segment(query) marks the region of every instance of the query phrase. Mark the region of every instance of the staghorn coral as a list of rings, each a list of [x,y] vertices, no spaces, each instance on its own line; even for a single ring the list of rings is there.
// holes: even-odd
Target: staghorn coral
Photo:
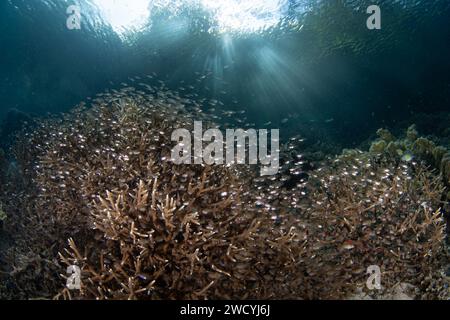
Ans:
[[[322,167],[307,173],[303,171],[304,162],[295,145],[301,143],[300,137],[294,137],[281,150],[282,168],[277,176],[257,177],[252,169],[245,166],[174,165],[170,160],[171,134],[174,128],[192,129],[193,120],[204,120],[213,126],[212,117],[201,112],[199,103],[162,89],[150,94],[123,87],[120,91],[100,95],[89,109],[82,105],[62,118],[43,120],[34,131],[23,136],[14,150],[21,176],[6,184],[4,195],[5,212],[15,219],[7,219],[5,228],[14,238],[15,244],[3,254],[5,280],[9,287],[8,294],[16,298],[117,299],[196,299],[293,298],[314,299],[347,298],[366,283],[366,267],[375,264],[382,267],[382,284],[387,290],[399,283],[408,283],[419,290],[417,298],[447,298],[439,272],[447,259],[444,249],[445,227],[441,212],[441,197],[445,189],[440,177],[420,162],[400,162],[398,149],[408,150],[413,141],[403,142],[390,137],[385,146],[395,151],[376,153],[348,150]],[[82,290],[73,292],[64,287],[66,265],[79,265],[82,271]],[[391,136],[383,130],[382,136]]]
[[[377,293],[369,292],[371,296],[381,298],[391,296],[399,283],[416,288],[415,298],[448,298],[448,283],[442,275],[442,270],[449,262],[445,246],[446,224],[443,215],[443,208],[446,203],[441,201],[446,189],[441,176],[421,162],[409,161],[399,161],[399,154],[392,156],[386,152],[380,154],[355,150],[344,150],[343,154],[324,163],[320,169],[309,172],[309,180],[301,180],[290,189],[282,189],[283,172],[277,177],[258,182],[253,189],[259,190],[258,201],[263,201],[262,206],[271,208],[272,212],[290,212],[298,217],[298,230],[304,234],[309,243],[304,247],[309,257],[303,261],[307,279],[311,286],[304,297],[332,299],[352,297],[356,290],[363,290],[367,278],[367,266],[376,265],[381,266],[383,290]],[[292,162],[286,171],[298,172],[298,163]]]
[[[23,204],[29,209],[20,213],[8,227],[17,234],[16,245],[7,252],[10,276],[16,284],[21,297],[51,297],[61,292],[57,297],[102,298],[154,298],[158,299],[215,298],[294,298],[303,274],[298,266],[302,253],[302,245],[295,228],[295,217],[285,217],[285,224],[274,227],[275,221],[263,211],[255,209],[245,187],[243,172],[227,166],[175,165],[170,161],[171,133],[176,128],[191,128],[194,120],[207,118],[193,105],[170,92],[145,95],[126,87],[120,92],[96,101],[92,108],[87,109],[82,105],[64,118],[45,121],[20,144],[21,148],[16,150],[24,175],[34,187],[34,196]],[[66,270],[64,263],[76,263],[83,267],[83,289],[78,295],[63,288],[66,280],[57,275]],[[66,251],[66,242],[70,238],[70,248]]]
[[[67,257],[61,257],[67,265],[80,264],[84,276],[82,295],[89,298],[139,299],[146,298],[158,299],[253,298],[294,298],[301,283],[298,261],[301,245],[294,230],[273,229],[273,222],[270,218],[235,209],[230,213],[232,198],[222,196],[208,185],[199,186],[189,198],[191,203],[182,204],[179,200],[160,191],[160,185],[156,179],[148,184],[141,181],[136,189],[129,192],[108,193],[106,199],[99,198],[94,219],[95,229],[99,230],[102,237],[90,246],[95,252],[81,254],[71,239]],[[192,210],[193,202],[202,201],[208,202],[203,209]],[[204,172],[203,181],[211,179],[210,173]],[[71,292],[64,290],[61,295],[68,298]]]
[[[355,287],[365,287],[367,265],[379,265],[383,272],[382,281],[386,288],[394,287],[399,282],[412,284],[425,292],[431,288],[430,280],[439,281],[440,277],[436,272],[446,259],[444,245],[446,233],[444,220],[440,209],[442,205],[440,200],[444,187],[439,177],[435,176],[421,164],[398,164],[387,157],[374,156],[361,152],[358,156],[344,155],[335,159],[332,165],[315,173],[312,177],[319,187],[312,190],[311,203],[304,216],[315,228],[311,233],[316,235],[317,257],[317,265],[325,269],[316,271],[329,276],[328,280],[339,279],[343,282],[342,289],[346,288],[351,292]],[[436,297],[431,294],[422,297]]]

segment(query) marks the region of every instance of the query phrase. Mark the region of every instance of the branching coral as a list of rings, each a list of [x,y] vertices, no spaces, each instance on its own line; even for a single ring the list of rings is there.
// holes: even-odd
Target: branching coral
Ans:
[[[21,298],[110,299],[178,299],[347,298],[366,282],[366,267],[373,265],[381,266],[383,287],[390,288],[399,283],[409,283],[420,290],[422,298],[446,298],[439,284],[439,270],[447,258],[444,249],[445,225],[441,212],[441,197],[445,189],[441,177],[420,162],[399,160],[401,153],[423,144],[411,127],[405,140],[396,140],[386,129],[379,132],[385,147],[374,153],[351,150],[330,161],[322,168],[304,174],[302,156],[295,153],[295,145],[302,139],[294,138],[281,149],[282,167],[278,176],[258,177],[251,168],[240,166],[175,165],[171,160],[171,133],[178,128],[192,129],[194,120],[202,120],[213,127],[212,117],[201,112],[198,102],[161,89],[149,94],[129,88],[98,96],[89,109],[82,105],[62,118],[42,121],[34,131],[22,137],[15,149],[17,165],[21,172],[15,183],[9,182],[3,195],[7,217],[5,228],[14,238],[15,243],[4,255],[10,295]],[[65,287],[67,265],[78,265],[82,271],[81,291],[72,291]],[[437,146],[430,155],[443,161],[447,157]]]
[[[337,278],[344,282],[343,288],[365,287],[366,275],[366,268],[371,265],[377,265],[383,270],[382,281],[384,287],[389,288],[401,282],[410,283],[425,291],[431,288],[430,279],[439,279],[435,272],[445,259],[444,240],[446,235],[445,224],[440,209],[443,205],[440,201],[444,188],[440,178],[435,176],[425,167],[417,163],[398,164],[388,158],[375,156],[362,152],[358,155],[348,154],[337,158],[331,166],[315,173],[312,179],[319,187],[313,190],[311,207],[306,210],[306,218],[316,229],[311,231],[315,238],[317,249],[317,265],[329,270],[326,274],[330,281]]]
[[[63,263],[79,264],[83,270],[83,289],[80,293],[80,298],[169,298],[295,298],[303,275],[298,263],[302,256],[302,242],[295,228],[295,218],[286,216],[284,224],[274,227],[276,223],[267,212],[255,209],[248,192],[244,192],[245,181],[233,166],[174,165],[170,160],[172,143],[170,139],[173,130],[179,128],[191,128],[194,120],[206,118],[191,104],[172,94],[144,95],[127,88],[119,92],[97,101],[93,107],[87,110],[82,106],[61,120],[49,120],[30,136],[26,145],[33,150],[31,158],[17,152],[25,172],[30,174],[30,180],[36,187],[36,195],[27,211],[10,227],[18,230],[24,244],[16,246],[10,253],[11,274],[28,296],[33,293],[45,296],[61,291],[60,297],[74,297],[75,293],[64,289],[65,280],[54,274],[66,270],[56,258],[59,251]],[[27,282],[34,283],[33,276],[38,270],[41,275],[35,279],[46,284],[43,290],[22,282],[19,276],[23,275]],[[69,250],[65,250],[66,242],[70,238]],[[37,265],[31,271],[29,265]]]
[[[294,287],[300,287],[298,261],[301,244],[295,230],[273,230],[273,222],[270,218],[235,209],[230,212],[231,204],[236,200],[223,189],[219,193],[216,187],[206,184],[192,185],[190,200],[183,204],[182,194],[172,197],[161,191],[161,183],[156,179],[148,183],[141,181],[135,190],[108,193],[105,199],[100,197],[96,203],[94,213],[94,226],[99,232],[98,241],[91,243],[87,252],[82,255],[71,239],[67,258],[62,256],[67,265],[79,264],[84,274],[82,293],[83,297],[132,299],[141,298],[165,299],[246,298],[295,297]],[[208,170],[203,173],[202,181],[209,181],[213,172]],[[66,297],[71,293],[65,289],[62,294]]]
[[[371,264],[381,267],[383,291],[378,293],[381,298],[400,283],[407,283],[418,290],[417,298],[447,298],[449,293],[441,272],[448,263],[448,256],[445,248],[446,226],[443,215],[445,202],[441,201],[446,189],[441,176],[420,161],[400,161],[400,154],[393,156],[389,152],[375,153],[356,150],[345,150],[343,154],[326,162],[320,169],[309,172],[309,180],[301,179],[289,189],[283,189],[283,175],[258,180],[254,189],[260,191],[256,198],[274,213],[289,212],[298,216],[298,229],[305,234],[308,244],[304,247],[309,256],[303,263],[309,287],[307,298],[347,298],[354,293],[355,288],[366,289],[367,269]],[[285,170],[293,174],[298,172],[301,161],[291,161]]]

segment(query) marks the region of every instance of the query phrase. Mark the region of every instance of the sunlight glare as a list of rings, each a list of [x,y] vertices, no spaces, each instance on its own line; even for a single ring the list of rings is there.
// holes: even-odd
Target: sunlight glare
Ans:
[[[130,29],[141,29],[147,24],[150,14],[149,6],[152,0],[94,0],[104,18],[119,35]]]
[[[155,8],[163,8],[175,15],[181,6],[192,6],[200,4],[204,8],[212,13],[217,25],[216,31],[221,33],[234,32],[246,33],[253,32],[276,25],[283,17],[286,9],[289,5],[289,0],[93,0],[100,10],[101,14],[117,33],[121,34],[130,29],[142,29],[148,22],[151,12]]]
[[[282,19],[284,9],[288,4],[288,0],[201,0],[203,6],[214,14],[217,21],[220,32],[238,31],[239,32],[252,32],[275,25]]]

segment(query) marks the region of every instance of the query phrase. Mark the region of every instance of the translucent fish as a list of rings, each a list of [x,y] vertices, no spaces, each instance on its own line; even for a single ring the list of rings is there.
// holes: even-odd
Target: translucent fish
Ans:
[[[407,151],[407,152],[404,153],[401,159],[403,160],[401,161],[410,162],[412,161],[414,157],[413,157],[412,153],[411,153]]]

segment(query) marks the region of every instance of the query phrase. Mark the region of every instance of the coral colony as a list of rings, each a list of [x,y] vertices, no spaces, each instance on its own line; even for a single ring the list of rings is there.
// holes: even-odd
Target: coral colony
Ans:
[[[17,170],[2,171],[2,177],[8,176],[1,185],[3,227],[14,243],[4,253],[0,287],[1,296],[12,298],[103,299],[323,299],[350,298],[359,291],[374,297],[390,294],[399,284],[408,286],[416,298],[448,298],[448,283],[441,269],[448,261],[445,243],[446,232],[443,211],[448,209],[449,151],[419,136],[412,126],[404,139],[398,139],[383,129],[369,151],[347,150],[337,157],[325,160],[320,167],[305,169],[294,138],[280,145],[278,164],[278,132],[272,131],[271,156],[267,159],[267,131],[259,131],[259,164],[255,165],[256,131],[248,131],[223,142],[220,131],[203,131],[201,126],[218,129],[212,115],[201,111],[200,104],[194,97],[182,98],[175,92],[148,86],[140,90],[128,87],[99,94],[87,107],[83,102],[71,112],[59,118],[42,119],[37,126],[19,135],[14,151]],[[380,266],[382,290],[370,291],[366,286],[368,266]],[[79,291],[66,287],[66,269],[71,266],[79,267],[81,279]],[[236,137],[238,159],[225,155],[225,165],[217,158],[233,150]],[[211,142],[215,136],[213,145],[194,144],[194,157],[191,152],[191,131],[196,141]],[[266,166],[272,175],[261,175],[257,168]],[[244,164],[247,150],[250,161]],[[403,157],[408,151],[413,157]]]

